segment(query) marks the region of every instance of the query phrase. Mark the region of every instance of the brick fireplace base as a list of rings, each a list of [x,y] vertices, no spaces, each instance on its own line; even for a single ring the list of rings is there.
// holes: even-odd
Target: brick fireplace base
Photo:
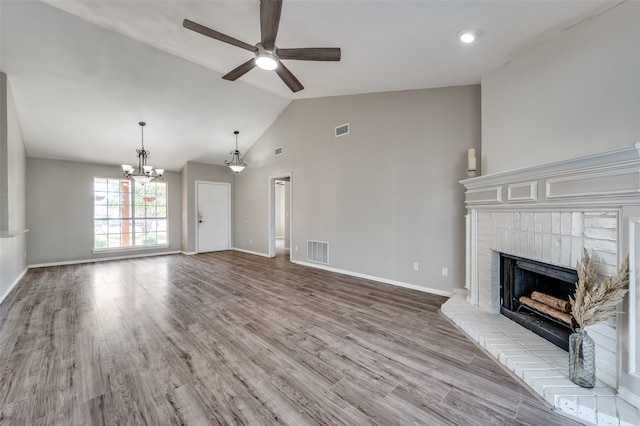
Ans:
[[[599,380],[594,389],[581,388],[569,379],[567,370],[568,353],[539,336],[501,315],[489,313],[482,309],[467,302],[464,295],[456,294],[441,306],[441,312],[466,333],[470,339],[484,349],[498,362],[520,379],[535,393],[552,406],[555,411],[588,424],[625,426],[640,425],[640,410],[617,397],[615,391]]]

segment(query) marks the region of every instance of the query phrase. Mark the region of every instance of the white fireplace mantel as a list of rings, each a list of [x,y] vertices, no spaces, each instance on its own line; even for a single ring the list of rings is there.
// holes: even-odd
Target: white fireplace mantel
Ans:
[[[638,276],[640,261],[640,143],[566,160],[462,180],[466,190],[465,198],[467,209],[467,298],[464,302],[483,312],[476,317],[488,318],[499,317],[488,322],[503,323],[499,311],[499,251],[574,269],[584,247],[592,252],[600,276],[611,276],[625,255],[629,255],[632,270],[629,295],[616,320],[588,328],[596,343],[598,385],[592,401],[586,403],[586,413],[595,412],[594,417],[581,418],[595,424],[607,424],[605,414],[598,422],[598,415],[609,411],[602,393],[619,401],[619,396],[629,403],[640,422],[640,315],[640,292]],[[546,379],[530,382],[537,375],[512,363],[508,367],[545,398],[551,392],[542,385]],[[465,316],[459,299],[449,307],[443,305],[443,312],[455,321],[455,311]],[[567,374],[562,362],[551,369],[560,375]],[[559,410],[568,411],[555,397],[548,400]],[[516,345],[526,352],[529,339],[523,337]],[[584,389],[578,388],[581,401],[585,401]],[[566,383],[554,376],[550,383]],[[485,341],[487,336],[484,330],[478,338]],[[598,412],[596,399],[604,406]],[[467,329],[472,338],[478,333]],[[528,330],[522,328],[522,334],[528,336]]]
[[[614,196],[616,204],[638,204],[640,193],[640,142],[629,146],[561,161],[466,179],[460,182],[466,187],[466,203],[468,207],[510,206],[518,204],[573,202],[580,203],[611,204]]]

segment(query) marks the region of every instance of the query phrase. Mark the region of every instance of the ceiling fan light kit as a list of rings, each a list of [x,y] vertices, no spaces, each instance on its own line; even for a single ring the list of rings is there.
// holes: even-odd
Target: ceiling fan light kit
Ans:
[[[275,43],[281,14],[282,0],[260,0],[260,15],[261,41],[254,46],[184,18],[183,25],[186,28],[212,38],[252,52],[254,57],[223,76],[225,80],[234,81],[248,72],[256,66],[265,70],[275,70],[278,75],[289,88],[294,93],[304,89],[304,87],[291,71],[282,64],[281,59],[315,61],[341,61],[341,48],[302,48],[280,49],[276,48]]]
[[[255,55],[255,62],[258,67],[264,70],[275,70],[278,65],[278,57],[272,52],[265,51],[260,45],[257,52]]]
[[[155,169],[156,176],[152,165],[147,165],[147,161],[150,156],[150,152],[144,148],[144,126],[146,126],[146,122],[140,122],[138,123],[141,128],[141,149],[137,149],[136,151],[138,159],[138,169],[136,170],[133,166],[126,164],[121,165],[125,178],[133,180],[144,185],[145,184],[153,180],[163,180],[164,169]]]

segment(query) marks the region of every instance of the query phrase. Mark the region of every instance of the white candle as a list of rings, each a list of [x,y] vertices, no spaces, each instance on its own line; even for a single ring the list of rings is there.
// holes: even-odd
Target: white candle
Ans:
[[[468,150],[468,159],[471,160],[472,158],[476,159],[475,150],[476,149],[472,148]]]
[[[475,171],[476,169],[476,158],[474,157],[468,159],[468,170],[471,171]]]

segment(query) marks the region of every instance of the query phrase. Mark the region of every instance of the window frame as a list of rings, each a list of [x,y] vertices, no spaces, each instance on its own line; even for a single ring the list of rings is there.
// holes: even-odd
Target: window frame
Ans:
[[[146,250],[169,247],[169,186],[167,181],[153,181],[147,184],[143,185],[132,180],[119,177],[111,177],[93,176],[93,253],[101,253],[115,251],[127,251]],[[153,185],[156,189],[158,184],[164,186],[159,195],[157,189],[151,194],[155,211],[155,215],[148,215],[148,200],[142,204],[142,199],[146,194],[149,185]],[[99,238],[99,227],[106,227],[104,234],[104,246],[100,247]],[[141,238],[154,238],[155,242],[139,243]],[[157,215],[157,207],[164,209],[164,215]],[[144,222],[151,223],[152,231],[147,228]],[[128,245],[122,245],[123,236],[125,236]],[[104,190],[98,190],[98,184],[104,185]],[[128,192],[122,189],[128,184],[129,188]],[[123,199],[121,194],[127,194],[128,199]],[[100,207],[105,207],[100,213],[98,211]],[[126,232],[121,231],[123,227],[127,228]],[[115,184],[119,190],[113,190]],[[98,199],[100,195],[104,195],[103,199]],[[106,198],[105,204],[101,203],[101,201]],[[139,213],[142,206],[144,213]],[[116,244],[112,244],[116,240],[120,241]],[[123,209],[129,210],[123,214]],[[113,223],[120,222],[120,226]],[[116,231],[110,232],[113,227]],[[144,189],[141,194],[140,189]]]

